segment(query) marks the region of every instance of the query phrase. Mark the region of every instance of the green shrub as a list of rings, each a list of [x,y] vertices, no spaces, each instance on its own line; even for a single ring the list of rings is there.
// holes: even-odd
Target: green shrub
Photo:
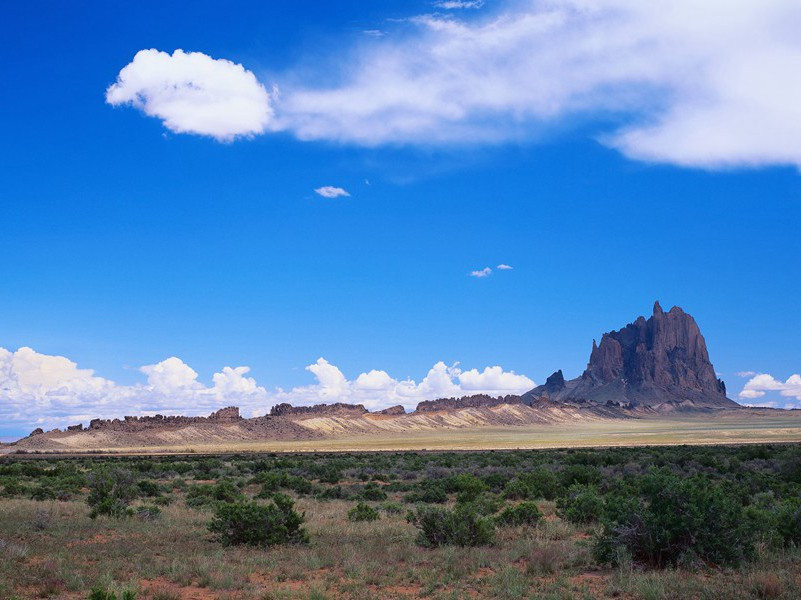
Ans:
[[[379,512],[370,506],[360,501],[356,506],[348,511],[347,516],[350,521],[374,521],[380,518]]]
[[[782,503],[777,507],[776,514],[776,529],[784,545],[789,546],[801,546],[801,499],[793,498]]]
[[[212,506],[219,503],[234,503],[244,500],[244,495],[231,481],[223,480],[213,484],[196,484],[189,487],[186,496],[186,504],[191,507],[197,508],[207,506]]]
[[[375,501],[382,501],[387,499],[387,494],[376,484],[371,482],[365,485],[360,495],[364,500]]]
[[[474,500],[487,489],[486,484],[480,479],[469,473],[462,473],[455,477],[452,486],[457,495],[457,501],[461,503],[466,503]]]
[[[254,502],[221,503],[217,506],[214,516],[208,527],[211,532],[217,534],[218,540],[226,546],[242,544],[257,546],[266,546],[293,543],[304,543],[308,541],[308,535],[301,526],[305,517],[294,510],[294,503],[288,496],[279,493],[274,495],[272,503],[264,506]]]
[[[496,516],[496,524],[508,526],[535,525],[542,519],[542,514],[537,505],[531,501],[525,501],[516,505],[508,507]]]
[[[466,502],[461,493],[457,498],[457,505],[463,505],[483,516],[487,516],[492,515],[499,511],[503,506],[503,501],[496,495],[488,493],[483,493]]]
[[[384,502],[380,507],[385,513],[390,514],[401,514],[403,511],[403,505],[397,502]]]
[[[98,516],[103,515],[119,518],[132,515],[132,511],[128,505],[136,496],[138,491],[135,485],[133,474],[129,470],[118,468],[110,469],[102,467],[87,475],[87,484],[90,491],[87,502],[91,508],[90,518],[94,519]]]
[[[509,481],[504,488],[504,496],[510,499],[527,500],[544,499],[551,500],[556,497],[559,490],[559,483],[557,477],[550,471],[543,468],[539,468],[527,473],[521,473],[515,478]]]
[[[142,496],[155,497],[161,495],[161,489],[159,485],[155,482],[150,480],[140,480],[137,485]]]
[[[557,509],[559,516],[569,522],[576,524],[584,524],[596,522],[601,516],[604,510],[604,501],[594,486],[590,486],[579,484],[574,484],[568,490],[566,496],[562,497],[557,500]]]
[[[602,562],[615,563],[622,554],[627,554],[637,563],[658,567],[673,565],[691,565],[697,562],[716,565],[735,565],[753,556],[755,535],[741,503],[734,497],[730,490],[706,477],[682,478],[662,470],[643,476],[634,490],[627,488],[607,497],[605,513],[602,519],[603,530],[596,540],[595,555]]]
[[[412,516],[413,522],[419,530],[417,541],[420,545],[427,547],[436,547],[444,545],[471,546],[478,546],[491,544],[494,539],[494,523],[492,518],[480,515],[468,505],[457,505],[454,510],[436,507],[420,507]]]

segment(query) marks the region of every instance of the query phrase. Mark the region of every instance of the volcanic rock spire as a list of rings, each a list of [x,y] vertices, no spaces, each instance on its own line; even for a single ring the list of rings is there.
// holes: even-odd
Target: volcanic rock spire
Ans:
[[[605,333],[598,344],[594,341],[587,369],[579,378],[565,382],[560,371],[551,376],[545,384],[525,394],[526,399],[545,397],[554,400],[581,403],[619,405],[660,409],[738,407],[736,403],[727,398],[725,384],[717,378],[708,354],[705,341],[693,317],[676,306],[666,313],[656,301],[651,318],[639,317],[632,323],[619,330]]]

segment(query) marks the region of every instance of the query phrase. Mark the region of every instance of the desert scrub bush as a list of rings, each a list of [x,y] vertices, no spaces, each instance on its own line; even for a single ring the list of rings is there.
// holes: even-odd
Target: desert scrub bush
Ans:
[[[377,510],[362,502],[358,502],[356,506],[349,510],[347,514],[348,519],[355,522],[360,521],[374,521],[380,519],[380,514]]]
[[[525,500],[544,499],[551,500],[555,498],[559,490],[559,483],[555,474],[550,471],[543,468],[539,468],[530,472],[521,474],[507,483],[504,488],[504,496],[510,499]]]
[[[89,517],[93,519],[101,515],[120,518],[132,515],[129,505],[136,496],[138,491],[135,485],[133,474],[129,470],[121,468],[108,468],[102,467],[88,474],[87,479],[87,485],[90,491],[86,501],[91,508]]]
[[[382,501],[387,499],[387,494],[383,491],[379,485],[372,482],[366,484],[359,494],[364,500],[375,501]]]
[[[776,530],[782,541],[785,546],[801,546],[801,499],[795,498],[784,501],[778,506],[775,512]]]
[[[450,488],[457,493],[457,501],[461,503],[471,502],[488,489],[485,483],[480,479],[469,473],[463,473],[456,476],[453,480]]]
[[[484,492],[466,502],[461,494],[457,498],[457,505],[463,505],[483,516],[487,516],[495,514],[504,506],[504,501],[494,494]]]
[[[566,495],[557,499],[557,511],[560,517],[571,523],[578,524],[594,523],[600,518],[604,510],[604,501],[596,488],[590,485],[574,484],[567,491]]]
[[[411,522],[420,530],[417,539],[418,544],[427,547],[436,547],[445,545],[468,546],[479,546],[491,544],[494,540],[494,523],[492,518],[480,515],[469,504],[458,505],[452,510],[436,507],[420,507],[411,515]]]
[[[211,506],[221,503],[234,503],[244,500],[244,495],[231,481],[223,480],[213,484],[198,484],[192,485],[187,489],[186,498],[186,505],[195,508]]]
[[[276,493],[269,505],[263,505],[253,502],[222,503],[216,507],[214,517],[207,527],[218,539],[225,546],[243,544],[255,546],[265,546],[295,543],[304,543],[308,541],[308,535],[301,526],[306,516],[295,511],[293,500],[284,494]]]
[[[543,516],[536,503],[529,501],[525,501],[515,505],[506,508],[495,517],[495,520],[498,525],[509,526],[536,525],[541,520]]]
[[[634,562],[662,568],[671,565],[691,565],[698,562],[716,565],[736,565],[754,555],[754,530],[746,516],[742,504],[721,485],[705,477],[682,478],[666,471],[655,471],[641,477],[635,490],[626,488],[608,496],[602,520],[603,529],[596,539],[595,554],[598,560],[605,563],[615,563],[621,555],[628,554]]]
[[[389,515],[401,514],[403,511],[403,505],[397,502],[388,501],[381,504],[380,509]]]

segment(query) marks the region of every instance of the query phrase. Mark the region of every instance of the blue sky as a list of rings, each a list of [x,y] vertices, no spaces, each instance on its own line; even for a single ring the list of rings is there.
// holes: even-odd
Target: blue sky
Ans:
[[[448,10],[425,2],[343,3],[337,2],[199,3],[73,3],[44,10],[28,2],[3,3],[1,47],[7,58],[0,81],[2,192],[0,327],[6,381],[0,392],[0,435],[18,435],[35,425],[54,426],[93,416],[174,409],[197,413],[236,400],[263,414],[278,397],[298,402],[338,399],[410,404],[429,394],[467,390],[516,391],[560,368],[572,378],[586,366],[592,339],[650,312],[654,299],[694,314],[707,340],[713,362],[735,398],[752,376],[769,374],[742,401],[797,404],[801,389],[788,380],[801,369],[798,262],[801,255],[801,146],[797,111],[780,97],[801,87],[797,70],[782,71],[774,62],[754,98],[728,88],[729,81],[756,77],[737,47],[693,46],[696,33],[677,13],[668,23],[670,42],[688,35],[686,62],[678,66],[656,53],[643,68],[621,58],[615,73],[599,76],[592,59],[570,72],[576,56],[545,42],[593,33],[623,54],[641,46],[593,12],[577,16],[569,1],[567,23],[530,49],[528,32],[498,55],[462,56],[468,47],[495,48],[493,33],[543,11],[536,3],[488,1],[479,7]],[[220,68],[223,92],[236,88],[256,112],[233,123],[204,113],[192,120],[152,90],[126,80],[120,87],[141,103],[107,101],[106,91],[130,63],[139,78],[153,77],[133,57],[154,48],[172,78],[183,69],[173,51],[204,53],[190,99],[216,111],[218,99],[197,98],[207,68]],[[799,17],[790,3],[768,2],[754,54],[801,56],[801,46],[771,26]],[[716,66],[732,77],[710,84],[700,100],[668,74],[700,64]],[[442,360],[446,385],[418,388]],[[648,17],[622,0],[613,7],[635,24]],[[350,195],[327,199],[313,191],[324,186],[342,187]],[[528,71],[509,68],[517,54],[537,57]],[[405,396],[396,386],[409,378],[418,386]],[[469,276],[486,266],[494,269],[488,277]],[[144,371],[173,356],[180,362]],[[13,362],[19,347],[35,351]]]

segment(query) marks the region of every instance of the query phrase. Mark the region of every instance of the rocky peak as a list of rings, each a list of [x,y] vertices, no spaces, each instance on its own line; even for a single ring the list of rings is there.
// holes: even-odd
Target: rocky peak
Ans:
[[[599,344],[594,339],[587,368],[579,378],[565,382],[560,372],[556,372],[543,384],[523,396],[527,402],[537,398],[584,403],[654,406],[677,404],[690,407],[737,407],[736,403],[727,399],[725,384],[717,378],[709,357],[705,341],[694,318],[675,305],[666,313],[658,301],[654,303],[652,315],[647,319],[641,316],[621,329],[603,334]]]
[[[641,317],[622,329],[604,334],[599,345],[593,347],[588,366],[582,377],[597,383],[607,383],[617,379],[623,379],[629,384],[648,382],[663,387],[676,386],[705,393],[725,395],[725,389],[715,376],[714,369],[709,359],[705,341],[693,317],[674,305],[666,314],[657,301],[654,306],[653,315],[648,319]]]
[[[561,369],[549,376],[543,386],[545,391],[551,394],[561,391],[565,386],[565,380]]]

